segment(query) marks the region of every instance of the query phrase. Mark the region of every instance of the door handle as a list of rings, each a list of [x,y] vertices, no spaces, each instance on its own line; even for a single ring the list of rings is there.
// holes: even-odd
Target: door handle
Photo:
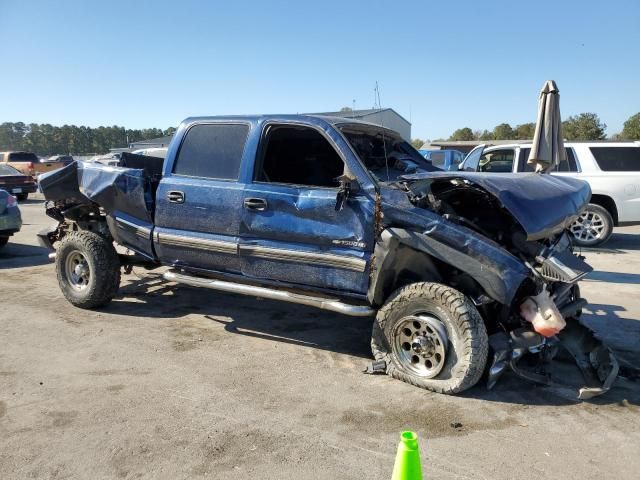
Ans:
[[[176,203],[184,203],[185,199],[185,197],[184,192],[178,191],[169,191],[167,194],[167,198],[169,202]]]
[[[267,209],[267,202],[265,199],[257,198],[245,198],[244,201],[244,207],[249,210],[258,211],[263,211]]]

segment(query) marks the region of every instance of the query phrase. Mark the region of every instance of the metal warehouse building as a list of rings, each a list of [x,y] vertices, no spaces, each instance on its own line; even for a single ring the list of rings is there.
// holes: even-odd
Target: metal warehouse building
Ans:
[[[352,118],[382,126],[397,131],[406,141],[411,142],[411,123],[391,108],[384,108],[382,109],[373,109],[331,112],[311,113],[309,115],[317,115],[332,116],[348,118]]]

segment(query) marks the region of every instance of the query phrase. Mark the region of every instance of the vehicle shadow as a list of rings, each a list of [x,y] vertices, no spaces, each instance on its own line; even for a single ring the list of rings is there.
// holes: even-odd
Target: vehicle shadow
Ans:
[[[612,283],[635,284],[640,284],[640,274],[632,273],[611,272],[605,271],[592,271],[586,276],[585,280],[592,281]]]
[[[44,200],[40,199],[35,199],[29,198],[26,200],[19,200],[18,202],[19,206],[34,205],[39,205],[44,203]]]
[[[28,267],[36,266],[45,264],[49,262],[48,255],[51,252],[46,248],[39,246],[21,244],[12,242],[12,238],[10,238],[9,243],[0,250],[0,270],[4,269]]]
[[[580,250],[585,253],[593,252],[606,253],[627,253],[627,251],[636,251],[640,250],[640,234],[624,233],[617,233],[614,231],[609,240],[604,243],[601,247],[588,248],[584,247]]]
[[[183,286],[165,282],[158,274],[152,273],[131,281],[120,289],[120,295],[103,311],[126,316],[161,318],[179,318],[192,314],[198,314],[215,324],[223,325],[225,330],[232,334],[354,356],[362,359],[363,371],[372,359],[370,347],[370,337],[373,317],[348,317],[304,306]],[[527,405],[569,405],[579,403],[573,391],[538,385],[522,379],[507,371],[493,390],[487,390],[485,378],[475,387],[464,393],[463,396],[497,402]],[[610,332],[620,329],[635,339],[640,333],[640,322],[618,317],[617,312],[625,310],[621,306],[591,305],[592,310],[585,310],[586,323],[612,337],[619,343],[611,347],[630,348],[626,343],[621,345],[619,335]],[[619,378],[612,390],[606,394],[588,401],[596,405],[614,404],[626,401],[640,406],[640,383]],[[637,347],[633,347],[623,364],[633,369],[640,355]],[[579,371],[575,367],[574,380],[580,385]]]
[[[225,330],[230,333],[355,356],[367,359],[371,358],[370,341],[372,318],[344,316],[301,305],[220,292],[167,283],[156,273],[132,281],[120,289],[119,296],[104,311],[121,315],[163,318],[178,318],[197,313],[213,323],[222,324]]]

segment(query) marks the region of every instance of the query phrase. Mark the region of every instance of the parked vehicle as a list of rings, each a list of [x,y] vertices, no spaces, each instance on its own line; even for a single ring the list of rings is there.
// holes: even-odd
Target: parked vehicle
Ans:
[[[47,213],[59,224],[39,234],[42,244],[54,249],[59,288],[70,303],[84,309],[107,305],[118,292],[121,266],[172,267],[162,275],[170,282],[302,304],[354,316],[375,315],[371,343],[376,360],[370,367],[422,388],[452,395],[476,384],[485,370],[490,344],[494,353],[489,376],[491,386],[507,367],[524,377],[548,383],[550,378],[531,372],[518,360],[527,352],[544,365],[561,345],[577,357],[586,380],[581,399],[607,391],[617,374],[617,361],[577,318],[586,301],[580,297],[577,281],[592,269],[574,252],[566,230],[590,198],[589,185],[579,180],[538,174],[491,177],[476,173],[438,171],[394,131],[352,119],[299,115],[191,118],[184,121],[175,134],[163,164],[153,157],[133,156],[138,168],[109,167],[80,162],[42,176],[40,185],[47,201]],[[127,248],[133,254],[117,254],[113,242]]]
[[[423,157],[431,162],[433,166],[442,170],[451,171],[457,171],[460,163],[464,160],[465,156],[461,151],[446,149],[444,150],[419,150]]]
[[[47,161],[42,163],[35,153],[15,151],[9,151],[7,152],[0,152],[0,164],[4,163],[8,163],[25,175],[29,175],[35,177],[42,173],[52,171],[65,166],[64,162],[53,162]]]
[[[37,191],[37,185],[33,177],[24,174],[7,164],[0,164],[0,189],[3,189],[14,195],[20,200],[26,200],[29,194]]]
[[[65,166],[73,162],[74,160],[73,156],[69,155],[53,155],[46,159],[41,159],[41,163],[63,162],[64,166]]]
[[[132,152],[133,154],[151,156],[159,158],[165,158],[167,154],[168,148],[164,147],[156,147],[154,148],[149,148],[136,150]]]
[[[601,245],[611,236],[614,226],[624,223],[633,223],[640,222],[640,142],[565,142],[567,157],[552,174],[557,176],[578,178],[589,183],[592,193],[590,202],[570,228],[576,245],[590,247]],[[526,163],[531,149],[531,144],[522,143],[489,147],[482,145],[477,147],[468,154],[460,168],[465,171],[495,173],[518,172],[530,172],[534,170]]]
[[[120,162],[120,153],[111,153],[109,154],[99,155],[92,157],[87,161],[90,163],[97,163],[109,166],[118,166]]]
[[[22,221],[17,199],[12,195],[3,189],[0,189],[0,248],[4,247],[8,242],[10,237],[21,229]]]

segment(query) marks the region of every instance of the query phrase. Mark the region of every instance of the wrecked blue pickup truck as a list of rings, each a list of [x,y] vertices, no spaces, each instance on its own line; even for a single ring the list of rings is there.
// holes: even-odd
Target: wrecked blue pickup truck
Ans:
[[[171,268],[162,275],[170,282],[303,304],[353,316],[375,315],[371,343],[375,360],[368,368],[433,391],[453,394],[472,387],[485,373],[490,387],[508,368],[523,377],[551,385],[558,382],[551,369],[554,358],[573,357],[583,374],[578,395],[586,399],[609,389],[619,370],[615,358],[578,319],[585,304],[576,282],[592,269],[573,251],[572,240],[566,229],[589,201],[590,186],[578,180],[538,174],[483,176],[475,173],[438,171],[394,131],[351,119],[298,115],[188,118],[180,125],[164,159],[124,154],[119,167],[77,162],[39,178],[49,214],[59,225],[40,233],[41,242],[54,249],[59,286],[69,302],[84,309],[106,306],[117,294],[122,268],[126,273],[134,265]]]

